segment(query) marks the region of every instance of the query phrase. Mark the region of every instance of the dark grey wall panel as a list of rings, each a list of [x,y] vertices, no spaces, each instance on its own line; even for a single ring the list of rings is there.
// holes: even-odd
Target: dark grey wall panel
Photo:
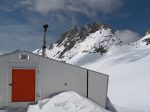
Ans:
[[[101,106],[105,108],[106,106],[107,93],[108,83],[108,76],[103,74],[97,73],[92,71],[88,71],[88,98],[89,98]]]

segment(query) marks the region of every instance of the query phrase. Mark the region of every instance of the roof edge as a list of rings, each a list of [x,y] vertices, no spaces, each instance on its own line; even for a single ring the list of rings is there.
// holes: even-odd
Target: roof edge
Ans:
[[[32,54],[40,57],[43,58],[55,61],[61,63],[69,65],[82,69],[91,71],[96,73],[100,73],[99,74],[107,76],[108,79],[109,77],[109,75],[102,73],[101,73],[97,71],[92,70],[82,67],[75,65],[67,63],[53,59],[48,57],[44,57],[40,55],[36,54],[35,53],[24,50],[20,51],[22,50],[17,50],[9,53],[7,53],[0,55],[0,57],[5,56],[6,56],[17,53],[23,53],[23,52]]]

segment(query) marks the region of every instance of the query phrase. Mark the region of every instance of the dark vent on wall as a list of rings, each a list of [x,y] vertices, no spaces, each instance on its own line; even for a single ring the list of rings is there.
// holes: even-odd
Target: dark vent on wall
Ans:
[[[22,60],[28,60],[30,58],[29,55],[19,55],[19,59]]]

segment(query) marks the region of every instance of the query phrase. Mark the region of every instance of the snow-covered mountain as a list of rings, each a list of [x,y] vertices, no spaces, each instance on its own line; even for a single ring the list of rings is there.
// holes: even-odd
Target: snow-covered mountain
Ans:
[[[112,29],[107,26],[99,24],[88,24],[80,28],[75,27],[68,31],[64,33],[58,41],[51,45],[49,49],[48,48],[46,52],[48,57],[62,61],[66,61],[68,63],[80,66],[96,71],[103,73],[108,74],[110,77],[109,81],[108,96],[115,109],[120,112],[150,112],[150,30],[146,32],[146,35],[138,41],[130,44],[123,44],[114,34]],[[42,51],[37,50],[33,52],[39,53]],[[92,29],[96,26],[99,26],[93,29],[97,30]],[[81,34],[84,35],[85,36],[81,36]]]
[[[109,50],[111,46],[116,45],[120,45],[122,44],[121,40],[116,37],[112,29],[106,25],[98,23],[93,23],[95,24],[87,24],[81,27],[79,27],[75,26],[61,35],[61,38],[51,45],[47,51],[47,56],[54,59],[62,61],[67,62],[72,58],[77,55],[81,53],[97,53],[101,54],[105,53]],[[37,50],[33,52],[40,54],[41,52],[41,50]]]

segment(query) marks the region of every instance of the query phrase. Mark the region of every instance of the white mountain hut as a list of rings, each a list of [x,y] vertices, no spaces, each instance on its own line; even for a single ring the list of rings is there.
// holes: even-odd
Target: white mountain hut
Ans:
[[[14,107],[21,106],[26,106],[30,104],[54,95],[55,94],[66,91],[74,91],[92,100],[99,105],[105,108],[106,108],[107,93],[109,76],[101,73],[96,72],[86,69],[69,64],[68,64],[58,61],[45,57],[43,57],[33,53],[25,51],[16,51],[14,52],[1,55],[0,56],[0,108],[4,106],[10,106]]]

